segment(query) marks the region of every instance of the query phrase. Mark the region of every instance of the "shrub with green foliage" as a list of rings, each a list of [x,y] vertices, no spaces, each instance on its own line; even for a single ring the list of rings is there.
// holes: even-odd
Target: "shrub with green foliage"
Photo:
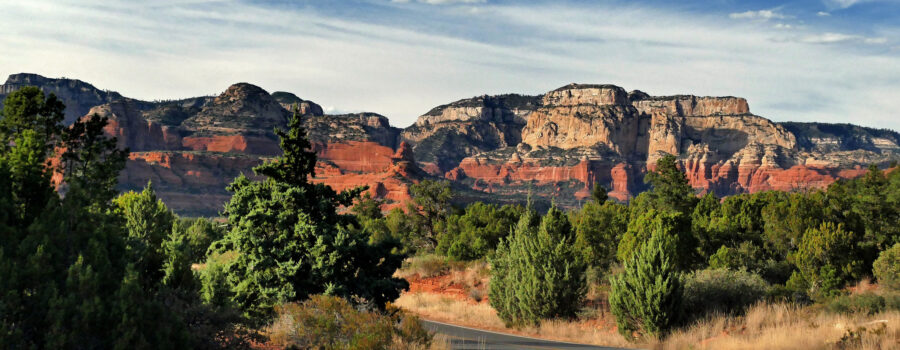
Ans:
[[[221,239],[225,233],[224,225],[205,218],[187,219],[181,218],[176,223],[176,230],[184,231],[186,236],[187,242],[190,248],[194,263],[199,263],[206,259],[207,249],[216,241]]]
[[[900,293],[888,293],[878,294],[869,292],[859,294],[843,295],[836,297],[826,303],[826,309],[834,313],[874,315],[881,312],[893,310],[894,311],[900,311]]]
[[[580,253],[573,245],[574,237],[571,226],[565,214],[553,206],[536,228],[537,215],[530,208],[521,216],[514,232],[502,240],[490,261],[492,265],[492,277],[489,292],[490,305],[497,310],[498,316],[508,325],[513,326],[534,325],[546,318],[570,318],[575,316],[580,307],[586,292],[585,264]]]
[[[701,318],[711,313],[740,314],[748,307],[765,298],[771,290],[771,286],[758,275],[750,272],[724,269],[708,269],[693,272],[683,277],[684,295],[683,304],[685,312],[694,319]]]
[[[900,290],[900,243],[897,243],[892,247],[882,252],[873,264],[873,272],[879,283],[883,287],[896,290]]]
[[[678,212],[667,212],[650,209],[649,210],[633,217],[628,225],[628,229],[619,242],[616,255],[619,261],[625,263],[648,242],[653,234],[660,232],[672,238],[675,251],[671,258],[677,269],[686,270],[692,266],[695,258],[695,251],[690,233],[690,223],[689,218]]]
[[[350,350],[385,349],[392,348],[392,344],[427,348],[432,340],[432,335],[423,328],[415,316],[406,316],[396,310],[383,314],[376,311],[363,311],[356,308],[344,299],[332,296],[315,295],[301,304],[291,303],[277,306],[275,321],[268,329],[272,342],[288,349],[295,349]]]
[[[656,230],[647,242],[625,263],[623,272],[610,278],[609,304],[618,326],[619,333],[628,339],[633,339],[635,332],[643,336],[658,337],[663,336],[680,321],[682,310],[682,286],[679,274],[674,262],[675,248],[675,237],[662,230]]]
[[[601,271],[605,271],[609,266],[615,262],[617,243],[627,227],[627,206],[606,200],[602,202],[589,202],[580,210],[571,214],[576,237],[575,244],[578,249],[582,251],[588,264]]]
[[[790,257],[801,273],[795,278],[802,278],[809,290],[811,295],[818,296],[832,295],[848,282],[860,278],[862,266],[855,249],[857,240],[855,234],[845,230],[843,225],[826,222],[817,227],[807,230],[803,237],[797,251]]]
[[[480,202],[476,202],[467,206],[464,213],[460,215],[452,215],[447,218],[443,231],[439,236],[436,250],[437,254],[444,254],[455,260],[475,260],[485,257],[495,249],[501,238],[507,236],[515,225],[523,210],[521,206],[505,205],[501,207],[493,204],[487,204]]]

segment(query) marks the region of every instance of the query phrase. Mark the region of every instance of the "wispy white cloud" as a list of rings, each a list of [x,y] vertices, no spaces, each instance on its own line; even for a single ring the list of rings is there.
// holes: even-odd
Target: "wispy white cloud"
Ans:
[[[900,0],[823,0],[824,5],[828,8],[832,10],[840,10],[845,9],[864,3],[896,3],[900,2]]]
[[[806,43],[817,44],[830,44],[852,42],[859,42],[867,44],[884,44],[888,42],[887,38],[881,37],[866,37],[858,35],[854,35],[841,33],[826,32],[826,33],[817,34],[804,36],[799,38],[799,41]]]
[[[836,9],[844,9],[865,1],[866,0],[824,0],[825,5],[829,8]]]
[[[0,73],[33,72],[51,76],[75,77],[133,97],[148,99],[192,96],[222,92],[229,84],[246,80],[270,91],[285,90],[341,111],[373,111],[389,116],[395,125],[404,126],[435,105],[474,95],[513,92],[538,94],[571,82],[612,83],[657,94],[733,95],[747,97],[755,113],[777,120],[794,120],[844,122],[850,118],[860,124],[900,129],[900,121],[894,119],[900,100],[885,97],[900,91],[900,51],[890,51],[896,31],[873,32],[867,36],[844,34],[816,37],[815,30],[796,25],[790,32],[764,21],[738,21],[715,14],[701,15],[654,7],[622,4],[568,5],[480,5],[477,13],[454,11],[454,7],[437,7],[435,13],[450,13],[441,26],[452,26],[450,31],[431,30],[433,18],[422,19],[423,26],[411,26],[329,14],[311,7],[268,8],[233,0],[214,1],[114,2],[96,0],[68,1],[36,0],[6,4],[0,18]],[[460,35],[458,29],[482,25],[491,35]]]
[[[822,17],[827,17],[832,15],[828,12],[823,11],[819,11],[818,13],[817,11],[817,16]]]
[[[435,5],[462,4],[472,4],[485,3],[487,0],[391,0],[392,2],[399,3],[404,3],[415,2],[428,4]]]
[[[743,19],[760,20],[783,19],[789,18],[789,17],[777,11],[773,10],[760,10],[756,11],[749,11],[737,13],[732,13],[728,16],[733,19]]]

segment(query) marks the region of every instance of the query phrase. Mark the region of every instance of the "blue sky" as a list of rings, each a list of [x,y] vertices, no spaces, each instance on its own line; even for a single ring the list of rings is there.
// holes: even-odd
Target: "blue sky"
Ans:
[[[54,77],[74,77],[139,99],[158,99],[217,94],[234,82],[249,81],[270,91],[285,90],[319,103],[331,112],[370,111],[387,115],[394,125],[404,127],[435,105],[481,94],[514,93],[539,94],[569,83],[610,83],[656,95],[681,94],[746,96],[754,113],[779,121],[847,122],[900,130],[900,0],[744,1],[673,2],[663,1],[357,0],[341,1],[261,1],[161,0],[143,3],[132,1],[33,1],[7,2],[0,13],[0,74],[31,72]]]

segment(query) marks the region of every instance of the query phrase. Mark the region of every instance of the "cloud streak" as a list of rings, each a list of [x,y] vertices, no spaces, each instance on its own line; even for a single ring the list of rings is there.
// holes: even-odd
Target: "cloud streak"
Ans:
[[[733,19],[743,19],[760,20],[783,19],[790,18],[783,14],[776,11],[770,10],[759,10],[757,11],[748,11],[737,13],[732,13],[728,16]]]
[[[790,15],[777,12],[742,21],[720,14],[700,14],[632,4],[568,5],[546,4],[512,5],[482,3],[478,12],[456,11],[453,6],[438,6],[420,11],[384,2],[386,12],[375,15],[341,14],[316,6],[263,6],[237,1],[162,1],[147,5],[130,2],[36,0],[9,4],[0,15],[0,66],[8,73],[27,71],[48,75],[75,77],[140,99],[172,98],[219,93],[232,83],[246,80],[270,91],[286,90],[341,111],[373,111],[387,115],[395,125],[404,126],[434,106],[469,96],[511,92],[539,94],[571,82],[611,83],[660,95],[684,93],[747,96],[753,112],[777,120],[849,122],[900,129],[900,122],[893,118],[900,102],[883,96],[900,91],[899,52],[877,48],[895,46],[894,29],[863,35],[794,26],[789,31],[759,19]]]

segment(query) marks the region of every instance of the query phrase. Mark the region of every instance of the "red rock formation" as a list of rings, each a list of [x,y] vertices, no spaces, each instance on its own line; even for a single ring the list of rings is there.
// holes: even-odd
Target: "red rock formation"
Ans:
[[[240,135],[216,135],[212,136],[196,136],[184,137],[182,143],[183,148],[188,150],[230,153],[240,153],[266,155],[278,155],[281,151],[277,141],[271,138]]]
[[[318,159],[329,162],[343,171],[358,172],[382,172],[389,168],[392,164],[393,149],[374,142],[349,141],[345,143],[333,143],[317,142],[312,145],[317,155]]]
[[[222,95],[156,103],[125,99],[114,93],[102,93],[80,82],[21,76],[0,87],[0,94],[9,93],[24,81],[42,83],[47,90],[65,93],[82,108],[85,103],[99,101],[89,112],[109,117],[110,123],[104,130],[133,152],[120,178],[123,189],[139,189],[152,180],[163,200],[181,213],[209,215],[219,211],[230,194],[224,189],[240,173],[253,177],[252,167],[281,152],[272,129],[285,126],[290,114],[284,106],[299,106],[318,160],[314,182],[327,184],[338,190],[368,185],[370,194],[389,200],[388,208],[399,206],[409,199],[409,186],[425,178],[444,178],[494,196],[521,195],[534,187],[538,196],[551,197],[561,205],[574,205],[589,197],[594,182],[607,187],[611,198],[626,200],[645,188],[643,176],[663,154],[675,154],[691,185],[699,191],[723,195],[770,190],[797,190],[824,187],[838,179],[855,177],[865,173],[864,164],[900,159],[900,134],[857,127],[795,123],[777,123],[751,114],[747,101],[741,98],[682,96],[653,97],[637,90],[630,93],[613,85],[568,85],[540,96],[505,95],[475,97],[436,107],[403,131],[391,126],[386,117],[372,113],[323,115],[320,106],[288,93],[268,94],[264,89],[245,83],[232,85]]]

